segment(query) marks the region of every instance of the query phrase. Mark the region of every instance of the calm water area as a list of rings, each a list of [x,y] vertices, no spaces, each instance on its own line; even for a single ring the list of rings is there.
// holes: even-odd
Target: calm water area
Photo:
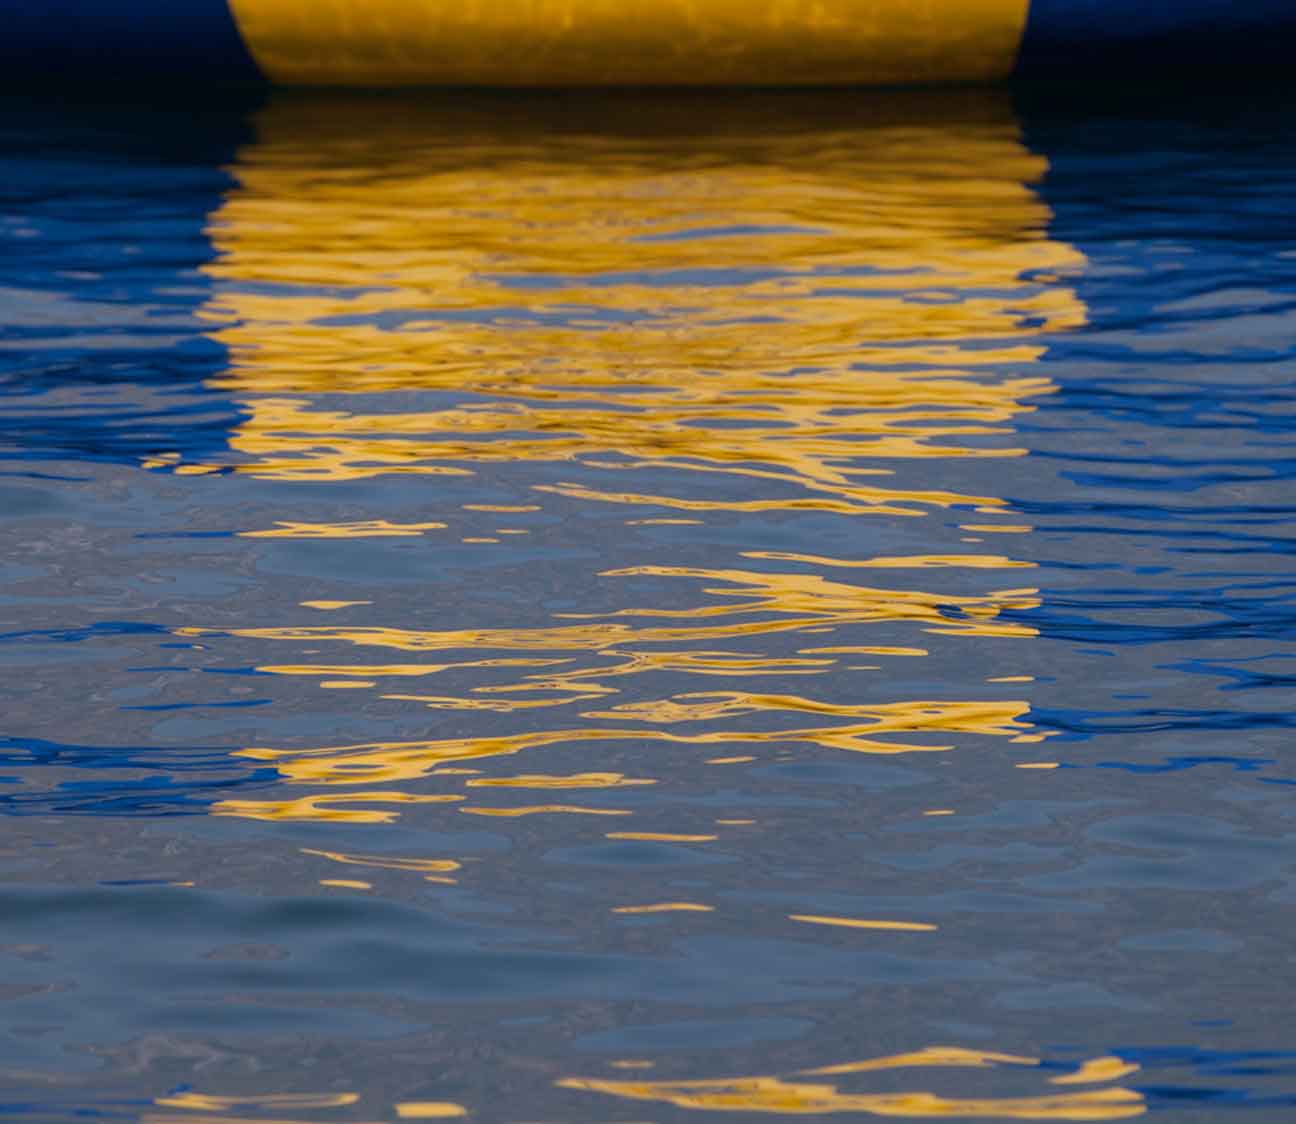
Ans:
[[[0,98],[0,1115],[17,1121],[140,1120],[150,1124],[389,1122],[467,1116],[484,1124],[649,1124],[840,1114],[842,1119],[1289,1121],[1296,1119],[1296,707],[1296,97],[1279,93],[1079,97],[995,90],[905,94],[271,95],[244,106]]]

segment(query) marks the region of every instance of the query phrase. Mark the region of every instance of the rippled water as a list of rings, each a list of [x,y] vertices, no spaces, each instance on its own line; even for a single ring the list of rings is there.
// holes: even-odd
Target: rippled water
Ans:
[[[1207,104],[1130,95],[1078,111],[994,92],[924,95],[276,98],[257,108],[54,107],[10,99],[0,122],[0,543],[4,722],[0,767],[0,1111],[22,1119],[365,1121],[469,1115],[487,1122],[655,1122],[767,1113],[1050,1120],[1289,1120],[1296,1106],[1292,963],[1296,488],[1296,105],[1269,93]]]

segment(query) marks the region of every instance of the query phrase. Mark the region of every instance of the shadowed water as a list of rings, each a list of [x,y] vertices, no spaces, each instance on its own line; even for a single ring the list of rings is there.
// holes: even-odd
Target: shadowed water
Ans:
[[[27,1120],[350,1122],[462,1116],[506,1124],[675,1122],[711,1113],[1022,1120],[1287,1120],[1296,1107],[1296,1020],[1291,1016],[1296,544],[1296,154],[1289,98],[1251,94],[1208,104],[1139,95],[1077,109],[1002,92],[908,95],[278,97],[253,107],[60,107],[10,100],[0,121],[0,813],[0,1111]]]

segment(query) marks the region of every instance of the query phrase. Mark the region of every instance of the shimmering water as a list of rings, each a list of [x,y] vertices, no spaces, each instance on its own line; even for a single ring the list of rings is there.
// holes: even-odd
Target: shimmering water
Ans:
[[[1134,95],[1069,110],[1000,92],[943,95],[274,98],[258,108],[59,107],[9,100],[0,123],[0,625],[1,697],[0,1109],[17,1119],[381,1121],[469,1114],[485,1122],[660,1122],[773,1113],[1048,1120],[1288,1121],[1296,1112],[1292,687],[1296,680],[1296,158],[1291,99],[1259,94],[1204,104]]]

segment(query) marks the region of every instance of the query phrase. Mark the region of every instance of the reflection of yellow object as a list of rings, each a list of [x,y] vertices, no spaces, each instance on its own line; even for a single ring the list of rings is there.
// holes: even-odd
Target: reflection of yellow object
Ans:
[[[1018,517],[999,499],[905,480],[914,463],[1023,455],[1011,438],[1013,422],[1054,386],[1030,367],[1043,353],[1043,335],[1082,325],[1085,311],[1065,278],[1084,259],[1047,235],[1049,211],[1034,189],[1047,163],[1024,148],[1007,99],[977,91],[953,99],[749,94],[728,98],[531,100],[401,99],[272,100],[231,172],[235,185],[212,220],[211,299],[201,313],[231,361],[214,383],[245,412],[218,467],[288,482],[470,474],[489,464],[568,465],[524,474],[547,497],[546,525],[568,508],[614,505],[606,515],[714,519],[718,511],[911,516],[973,505],[983,517]],[[844,670],[849,653],[920,656],[928,649],[865,642],[919,639],[900,629],[968,639],[1033,637],[1020,615],[1039,605],[1035,589],[966,586],[980,576],[1022,586],[1022,559],[943,552],[848,559],[767,551],[712,567],[629,565],[597,576],[632,588],[615,612],[500,628],[396,627],[376,614],[357,628],[267,625],[224,633],[246,641],[283,643],[285,662],[325,644],[391,649],[407,662],[359,664],[332,650],[325,665],[262,662],[261,670],[340,685],[378,683],[385,699],[458,712],[466,729],[458,738],[243,753],[273,763],[286,784],[330,786],[328,795],[216,804],[216,814],[385,824],[403,803],[462,799],[380,791],[387,784],[440,785],[446,763],[588,743],[593,774],[606,741],[693,746],[737,762],[759,747],[792,743],[882,754],[949,750],[966,736],[1035,737],[1025,701],[980,701],[982,681],[950,700],[833,701],[780,684],[778,694],[753,690],[755,676],[807,677]],[[899,12],[927,21],[939,8],[880,0],[779,0],[758,11],[735,0],[647,0],[644,31],[701,3],[745,21],[866,12],[850,35],[883,35]],[[266,528],[272,537],[407,536],[437,525],[360,520]],[[322,0],[299,30],[313,35],[343,11],[370,29],[415,0]],[[1017,0],[940,1],[941,32],[958,38],[960,21],[1021,8]],[[502,0],[489,11],[474,0],[439,21],[506,20],[568,0]],[[238,0],[245,20],[295,20],[298,0]],[[455,501],[431,485],[415,519],[446,519]],[[459,536],[492,534],[493,517],[427,543],[462,555]],[[425,691],[394,694],[384,679],[445,674]],[[533,512],[538,503],[461,504],[470,513]],[[911,574],[958,586],[959,595],[912,587]],[[838,646],[783,654],[816,631]],[[648,694],[629,692],[630,676],[672,681]],[[495,557],[520,557],[531,539],[505,539]],[[485,737],[505,714],[525,732]],[[527,809],[462,808],[475,815],[525,814]],[[683,588],[672,598],[642,595],[669,583]],[[403,36],[410,66],[423,48]]]
[[[213,1095],[187,1091],[159,1098],[154,1102],[161,1106],[207,1112],[217,1112],[239,1110],[264,1111],[289,1111],[343,1107],[358,1103],[358,1093],[321,1093],[265,1094],[240,1097]]]
[[[611,912],[621,914],[651,914],[665,912],[714,912],[714,907],[696,903],[678,902],[666,902],[648,905],[613,907]]]
[[[467,1110],[461,1105],[451,1102],[439,1102],[424,1101],[420,1102],[398,1102],[395,1106],[396,1114],[403,1119],[440,1119],[460,1117],[467,1115]]]
[[[210,807],[210,814],[218,816],[235,816],[260,820],[277,821],[304,820],[326,822],[375,824],[392,822],[398,814],[392,811],[344,808],[335,807],[341,803],[413,804],[459,801],[464,797],[457,795],[424,795],[395,792],[361,792],[309,795],[295,800],[273,801],[231,800],[217,801]]]
[[[934,924],[883,920],[871,920],[812,915],[789,915],[790,919],[796,921],[831,926],[878,930],[923,932],[936,931],[938,927]]]
[[[750,551],[742,553],[744,557],[799,562],[822,566],[853,568],[873,568],[916,569],[941,567],[991,569],[1014,568],[1033,568],[1036,563],[992,555],[931,555],[896,557],[879,557],[857,560],[844,560],[785,552]]]
[[[343,600],[313,600],[300,602],[300,606],[326,611],[332,611],[350,607],[372,604],[372,601],[366,600],[351,601]]]
[[[360,880],[338,879],[320,879],[319,885],[327,887],[342,888],[364,890],[372,890],[372,884],[368,882]]]
[[[1088,1060],[1074,1073],[1056,1077],[1050,1079],[1053,1084],[1081,1084],[1102,1082],[1121,1078],[1137,1072],[1141,1067],[1136,1063],[1127,1062],[1117,1056],[1107,1056]]]
[[[657,1082],[571,1078],[558,1081],[559,1087],[604,1093],[632,1100],[659,1102],[692,1109],[807,1115],[840,1112],[864,1112],[883,1117],[920,1118],[978,1118],[1054,1121],[1099,1121],[1125,1119],[1145,1114],[1147,1104],[1138,1092],[1118,1087],[1073,1093],[1004,1098],[954,1098],[923,1092],[877,1093],[841,1093],[835,1085],[759,1076],[728,1079]],[[800,1077],[847,1075],[915,1067],[961,1067],[977,1069],[1000,1065],[1038,1067],[1038,1059],[946,1047],[934,1047],[927,1050],[801,1072]]]
[[[678,842],[707,842],[714,841],[719,837],[708,834],[690,834],[655,832],[612,832],[607,834],[607,838],[615,840]]]
[[[555,804],[500,808],[463,807],[458,810],[467,814],[511,818],[540,814],[569,814],[607,816],[621,816],[633,814],[629,810],[595,808],[571,805],[562,805]]]
[[[461,865],[457,860],[408,858],[389,856],[352,855],[343,853],[301,848],[301,853],[326,858],[345,865],[352,865],[426,873],[446,873],[460,869]]]
[[[984,1068],[996,1065],[1038,1066],[1039,1060],[1035,1058],[955,1047],[938,1046],[907,1053],[821,1067],[802,1071],[804,1076],[830,1076],[904,1068],[921,1067],[957,1067]]]
[[[907,0],[784,0],[756,5],[737,0],[641,0],[631,10],[617,0],[466,0],[458,4],[430,4],[423,0],[230,0],[243,39],[266,75],[277,84],[529,86],[683,84],[804,85],[987,80],[1006,77],[1015,65],[1029,0],[957,0],[920,4]]]
[[[853,706],[824,704],[792,697],[732,693],[680,696],[682,700],[624,706],[619,718],[663,722],[699,721],[783,709],[868,718],[866,723],[747,731],[728,728],[689,734],[661,730],[576,727],[534,731],[523,734],[330,747],[312,750],[282,750],[254,746],[236,752],[246,758],[273,762],[284,780],[304,784],[345,786],[406,781],[450,772],[443,767],[452,762],[495,756],[507,756],[549,745],[617,741],[696,745],[803,742],[830,748],[878,754],[947,751],[951,745],[918,745],[882,740],[880,736],[913,733],[971,733],[986,736],[1009,736],[1026,727],[1019,722],[1028,709],[1026,702],[941,703],[923,702]],[[335,807],[340,803],[431,803],[463,800],[460,795],[422,795],[384,791],[343,792],[284,801],[224,800],[213,805],[213,814],[248,816],[261,819],[313,819],[374,823],[392,822],[396,812]],[[517,809],[473,809],[474,815],[524,815]]]
[[[320,524],[292,522],[276,522],[275,529],[239,532],[241,536],[250,538],[335,539],[419,536],[426,530],[446,528],[446,524],[437,522],[406,524],[394,524],[384,519],[348,523]]]
[[[1042,234],[1049,212],[1029,189],[1046,165],[1021,147],[1005,100],[978,92],[949,103],[815,98],[769,106],[749,97],[706,106],[708,130],[695,130],[696,107],[678,103],[581,109],[589,127],[574,133],[566,110],[512,104],[509,114],[467,100],[394,102],[380,115],[369,102],[334,100],[326,112],[281,98],[259,118],[259,142],[239,155],[238,186],[212,222],[217,294],[204,312],[235,361],[223,382],[251,412],[231,443],[248,461],[235,467],[287,480],[462,471],[481,460],[562,460],[610,453],[691,472],[718,471],[768,480],[772,509],[810,503],[857,511],[911,511],[961,497],[862,486],[859,477],[883,471],[858,459],[1020,454],[958,439],[1000,431],[1048,381],[996,371],[1039,356],[1038,333],[1082,324],[1083,308],[1056,276],[1082,259]],[[459,392],[470,385],[472,400],[396,413],[311,400],[320,393],[407,388]],[[937,22],[949,27],[980,6],[1019,6],[1020,0],[950,3]],[[311,26],[329,17],[313,3]],[[997,499],[965,497],[994,509]]]
[[[468,787],[505,787],[551,789],[594,788],[602,789],[656,784],[655,780],[647,778],[627,778],[618,773],[585,773],[566,776],[560,776],[529,774],[512,777],[485,777],[465,782]]]

